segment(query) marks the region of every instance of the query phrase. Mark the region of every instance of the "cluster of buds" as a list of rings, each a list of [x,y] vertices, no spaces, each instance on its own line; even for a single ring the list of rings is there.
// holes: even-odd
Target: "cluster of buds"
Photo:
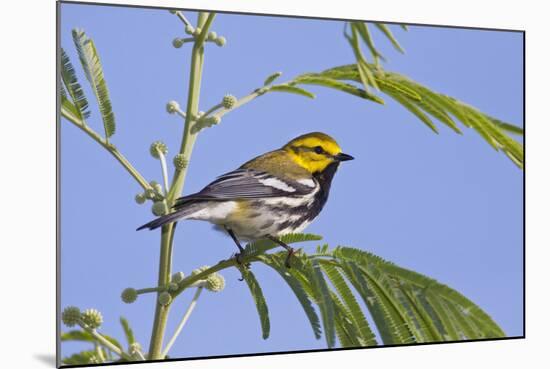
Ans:
[[[144,204],[148,200],[155,202],[153,203],[163,202],[164,198],[163,192],[162,185],[157,182],[157,181],[149,181],[150,187],[143,192],[135,195],[135,199],[136,203],[140,204]]]
[[[201,284],[208,290],[212,292],[219,292],[223,290],[225,286],[225,279],[221,274],[217,273],[212,273],[205,279],[201,279]],[[203,272],[209,268],[209,266],[203,266],[192,271],[191,275],[196,275]]]
[[[159,201],[154,202],[151,209],[153,214],[156,216],[160,216],[164,215],[168,213],[168,208],[166,202],[163,200]]]
[[[195,28],[191,25],[187,25],[185,28],[185,33],[191,37],[184,37],[186,38],[177,37],[172,41],[172,45],[176,48],[181,48],[185,43],[194,41],[200,36],[202,32],[202,28],[198,27]],[[226,38],[218,35],[215,31],[211,31],[206,35],[205,40],[207,42],[214,42],[217,46],[222,47],[226,44]]]
[[[98,310],[94,309],[88,309],[82,312],[81,312],[79,308],[73,306],[69,306],[63,310],[61,317],[62,321],[66,326],[71,327],[78,325],[92,329],[96,329],[100,327],[103,321],[102,314]]]

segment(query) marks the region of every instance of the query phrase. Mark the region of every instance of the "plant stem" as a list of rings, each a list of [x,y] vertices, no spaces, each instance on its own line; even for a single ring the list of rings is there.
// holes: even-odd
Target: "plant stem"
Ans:
[[[162,357],[165,357],[175,342],[181,331],[189,318],[195,307],[202,291],[204,287],[200,286],[202,287],[198,287],[189,306],[177,327],[175,332],[162,353]]]
[[[96,330],[91,328],[87,325],[83,323],[79,323],[82,328],[93,336],[99,344],[105,347],[119,355],[119,356],[128,360],[130,360],[131,359],[129,355],[122,351],[116,346],[108,340]]]
[[[168,194],[169,188],[169,184],[168,177],[166,160],[165,156],[161,151],[157,149],[159,156],[163,178],[164,190],[164,195]]]
[[[163,341],[170,305],[162,305],[156,301],[155,315],[149,351],[149,359],[162,359],[161,353]],[[171,244],[173,223],[161,227],[161,243],[159,267],[158,286],[164,286],[169,283],[171,268]]]
[[[160,286],[158,287],[154,287],[138,289],[136,290],[137,294],[142,294],[161,291],[162,292],[167,290],[167,288],[163,286],[164,287],[160,287]]]
[[[191,275],[183,279],[178,285],[178,289],[172,293],[172,297],[174,298],[184,291],[187,287],[193,286],[194,283],[198,281],[207,279],[209,275],[214,273],[231,267],[235,267],[239,268],[240,266],[245,264],[250,263],[261,261],[259,257],[261,255],[272,249],[279,247],[280,246],[274,243],[267,247],[266,247],[261,250],[254,253],[246,254],[242,256],[241,265],[239,265],[235,259],[236,258],[232,258],[219,261],[218,263],[199,273]]]
[[[65,112],[63,108],[61,110],[62,116],[89,135],[91,138],[102,146],[112,155],[116,158],[119,162],[138,183],[144,190],[152,187],[150,185],[143,177],[122,154],[118,150],[115,146],[109,143],[96,132],[92,129],[83,121],[78,119],[72,115]]]
[[[195,41],[192,51],[190,75],[188,91],[188,97],[184,131],[180,151],[186,161],[189,162],[196,137],[196,133],[191,133],[191,122],[196,117],[199,106],[199,100],[204,54],[204,41],[215,15],[203,12],[199,12],[197,27],[201,27],[202,31]],[[170,282],[172,251],[173,238],[175,225],[172,223],[162,227],[160,258],[158,284],[160,286],[166,285]],[[169,312],[170,305],[162,306],[157,301],[149,351],[149,359],[162,359],[162,348],[164,335]],[[180,196],[187,171],[187,167],[182,169],[176,169],[173,179],[172,185],[166,197],[167,206],[171,207],[175,199]]]
[[[191,24],[183,14],[181,11],[176,11],[175,15],[187,26],[191,26]]]

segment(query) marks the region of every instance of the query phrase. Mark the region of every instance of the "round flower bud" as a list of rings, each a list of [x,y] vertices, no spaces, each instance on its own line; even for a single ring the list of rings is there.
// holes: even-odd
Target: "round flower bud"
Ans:
[[[186,168],[188,164],[188,160],[186,160],[184,155],[182,154],[178,154],[174,157],[173,162],[174,165],[177,169],[182,170]]]
[[[191,275],[196,275],[208,269],[209,268],[210,268],[209,266],[205,265],[206,266],[202,266],[196,269],[191,272]]]
[[[191,35],[194,33],[194,29],[191,25],[187,25],[185,28],[185,33]]]
[[[161,216],[166,214],[168,211],[166,204],[164,201],[158,201],[154,203],[152,207],[152,213],[157,216]]]
[[[160,157],[159,153],[160,151],[163,155],[167,154],[168,150],[167,146],[161,141],[156,141],[151,144],[150,149],[150,153],[153,157],[158,159]]]
[[[173,47],[177,48],[181,48],[185,42],[184,39],[180,38],[174,38],[172,42]]]
[[[222,101],[222,104],[225,109],[229,109],[233,108],[237,101],[236,97],[232,95],[228,94],[229,95],[225,95]]]
[[[207,278],[205,288],[212,292],[219,292],[223,290],[225,286],[225,280],[223,276],[217,273],[213,273],[215,274],[212,274]]]
[[[66,326],[71,327],[75,326],[78,322],[81,316],[81,313],[79,308],[74,306],[69,306],[64,309],[61,316],[63,322]]]
[[[162,185],[161,185],[156,181],[152,180],[154,181],[150,181],[150,185],[158,194],[162,193]]]
[[[168,286],[168,290],[173,292],[178,290],[179,287],[177,283],[171,282]]]
[[[159,304],[163,306],[166,306],[170,304],[172,300],[171,294],[167,292],[163,292],[159,295],[158,300]]]
[[[216,45],[222,47],[226,44],[226,40],[225,37],[221,36],[219,36],[215,41]]]
[[[177,112],[180,108],[179,104],[175,101],[169,101],[166,106],[166,109],[168,113],[173,114]]]
[[[185,275],[182,271],[174,273],[171,277],[171,282],[174,283],[178,284],[179,283],[185,278]]]
[[[198,27],[193,31],[193,35],[195,36],[199,36],[202,31],[203,30],[199,27]]]
[[[141,204],[143,204],[146,200],[146,198],[145,193],[140,193],[136,195],[135,198],[136,203]]]
[[[221,122],[221,118],[218,116],[209,116],[211,117],[207,117],[204,121],[204,124],[209,127],[213,125],[218,124]]]
[[[97,364],[101,363],[100,359],[94,354],[89,357],[88,362],[90,364]]]
[[[197,119],[198,119],[204,116],[205,112],[203,111],[199,111],[197,114]]]
[[[168,11],[172,14],[176,14],[177,10],[174,10],[172,9]]]
[[[207,40],[210,41],[215,41],[217,38],[218,37],[216,32],[212,31],[208,33]]]
[[[87,309],[82,313],[81,318],[82,322],[89,326],[91,329],[95,329],[100,327],[103,321],[103,318],[101,314],[98,310],[94,309]]]
[[[128,304],[132,303],[137,300],[138,295],[137,290],[133,288],[127,288],[122,291],[121,296],[122,301]]]

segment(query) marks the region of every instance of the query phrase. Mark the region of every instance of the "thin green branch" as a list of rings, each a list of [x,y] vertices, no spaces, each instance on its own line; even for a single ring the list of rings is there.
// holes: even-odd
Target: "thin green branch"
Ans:
[[[166,356],[178,337],[191,314],[196,306],[198,300],[204,287],[200,286],[197,289],[189,306],[188,307],[176,329],[172,337],[166,346],[161,356],[164,358]]]
[[[150,184],[143,177],[122,154],[118,150],[114,145],[108,142],[92,129],[83,121],[78,119],[67,112],[62,108],[61,111],[62,116],[86,133],[90,137],[104,148],[119,161],[119,162],[138,183],[144,190],[151,188]]]
[[[79,324],[86,332],[90,333],[99,344],[114,352],[121,357],[128,360],[131,360],[131,357],[107,339],[96,330],[91,328],[87,325],[80,321]]]
[[[164,153],[157,148],[157,150],[159,157],[161,165],[162,174],[163,178],[164,190],[164,195],[168,194],[169,189],[169,185],[167,167],[166,159]]]
[[[187,19],[181,11],[176,11],[174,14],[187,26],[191,26],[191,22],[188,20]]]
[[[198,111],[200,91],[204,58],[204,40],[215,17],[215,13],[200,12],[198,16],[198,25],[202,30],[195,41],[192,51],[187,106],[184,130],[180,151],[186,161],[189,162],[197,134],[191,131],[191,124]],[[159,268],[158,285],[167,285],[170,281],[173,240],[175,225],[171,223],[162,227],[161,234],[161,242]],[[162,359],[162,347],[170,305],[161,305],[157,303],[155,311],[155,317],[152,330],[149,351],[149,359]],[[174,174],[171,187],[166,196],[167,207],[171,207],[176,199],[181,194],[184,184],[187,171],[187,167],[182,169],[177,168]]]

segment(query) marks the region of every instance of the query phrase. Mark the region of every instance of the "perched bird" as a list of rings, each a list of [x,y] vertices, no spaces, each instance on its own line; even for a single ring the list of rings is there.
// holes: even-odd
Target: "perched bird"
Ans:
[[[261,155],[247,162],[237,169],[220,176],[199,192],[176,199],[172,212],[162,216],[138,228],[138,230],[146,228],[152,230],[169,223],[187,219],[207,221],[223,228],[233,239],[240,251],[236,256],[240,264],[244,252],[239,240],[249,241],[268,238],[288,250],[286,261],[287,268],[294,250],[278,238],[283,235],[302,231],[321,211],[328,198],[332,180],[341,161],[353,160],[352,156],[344,153],[334,139],[323,133],[315,132],[303,135],[293,139],[281,148]]]

